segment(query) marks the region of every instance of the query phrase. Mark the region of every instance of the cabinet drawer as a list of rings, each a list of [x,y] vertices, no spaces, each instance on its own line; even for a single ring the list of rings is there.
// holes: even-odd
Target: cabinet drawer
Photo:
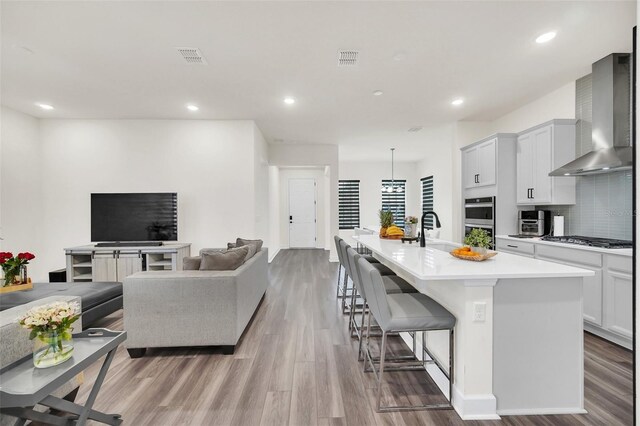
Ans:
[[[542,244],[538,244],[536,257],[552,261],[558,260],[578,264],[586,265],[600,268],[602,265],[602,254],[585,250],[551,246]]]
[[[624,272],[630,274],[632,273],[632,257],[623,256],[615,255],[606,255],[607,263],[607,268],[610,270],[614,270]]]
[[[535,245],[532,243],[521,241],[514,241],[510,240],[496,239],[496,249],[499,251],[503,251],[532,256],[534,255]]]

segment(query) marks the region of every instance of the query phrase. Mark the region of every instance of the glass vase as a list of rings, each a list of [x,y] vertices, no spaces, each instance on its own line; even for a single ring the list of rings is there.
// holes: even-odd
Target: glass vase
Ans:
[[[48,368],[63,363],[72,357],[74,349],[71,333],[68,330],[63,332],[55,331],[40,333],[34,340],[33,359],[34,367],[39,368]]]
[[[19,277],[19,269],[15,268],[11,268],[4,271],[3,286],[8,286],[12,285],[16,283],[16,277]]]

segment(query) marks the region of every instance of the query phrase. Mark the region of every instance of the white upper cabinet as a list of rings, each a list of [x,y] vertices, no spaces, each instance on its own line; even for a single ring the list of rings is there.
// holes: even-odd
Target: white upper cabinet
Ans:
[[[517,204],[522,205],[570,204],[575,204],[575,177],[553,177],[547,176],[551,171],[575,159],[575,120],[552,120],[552,121],[522,132],[518,135],[516,160],[517,164]]]
[[[467,148],[462,152],[464,175],[464,187],[467,189],[476,187],[496,185],[496,140],[495,138]]]

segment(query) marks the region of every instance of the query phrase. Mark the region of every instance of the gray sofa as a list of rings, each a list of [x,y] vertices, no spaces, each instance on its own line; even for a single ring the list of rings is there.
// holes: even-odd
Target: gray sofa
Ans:
[[[154,271],[140,272],[125,278],[123,285],[124,307],[124,327],[128,335],[125,345],[131,357],[139,357],[144,355],[146,348],[159,347],[222,346],[224,354],[231,354],[258,306],[268,287],[268,249],[264,248],[236,270],[228,271]]]

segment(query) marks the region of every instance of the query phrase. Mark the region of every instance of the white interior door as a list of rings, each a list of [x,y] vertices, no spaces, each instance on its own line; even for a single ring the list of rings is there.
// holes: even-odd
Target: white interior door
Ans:
[[[306,178],[291,178],[289,181],[289,247],[296,248],[315,248],[316,244],[316,184],[314,179]]]

